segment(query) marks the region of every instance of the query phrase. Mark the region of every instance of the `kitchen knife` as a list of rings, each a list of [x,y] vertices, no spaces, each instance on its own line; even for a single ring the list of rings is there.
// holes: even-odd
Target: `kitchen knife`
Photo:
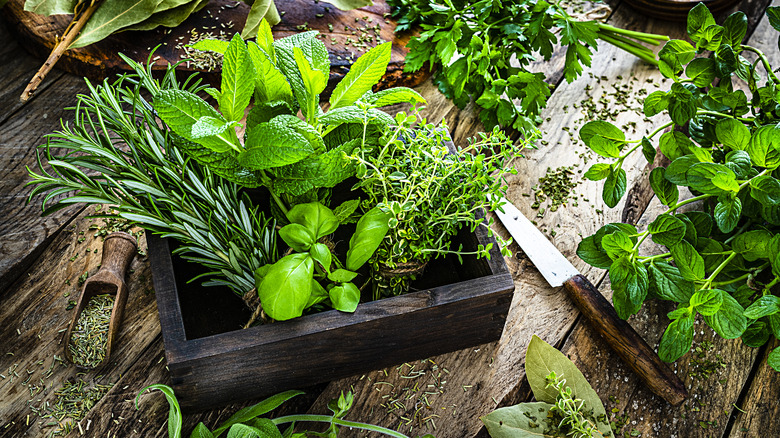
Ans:
[[[502,199],[504,211],[494,211],[500,220],[525,253],[552,287],[564,286],[570,297],[595,329],[634,372],[643,380],[650,390],[671,404],[680,405],[688,395],[685,385],[658,356],[644,340],[626,321],[619,318],[613,307],[600,293],[515,206],[506,199]]]

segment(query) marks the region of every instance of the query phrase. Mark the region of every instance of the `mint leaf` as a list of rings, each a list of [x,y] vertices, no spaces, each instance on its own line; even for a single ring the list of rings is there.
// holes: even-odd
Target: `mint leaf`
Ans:
[[[712,316],[719,310],[724,298],[720,290],[704,289],[703,290],[699,290],[690,298],[690,305],[694,307],[696,311],[705,316]]]
[[[660,342],[658,352],[660,358],[666,362],[674,362],[690,350],[693,342],[694,326],[693,328],[694,317],[692,313],[672,321],[665,331]]]
[[[777,168],[780,164],[780,130],[774,125],[767,125],[761,127],[754,132],[750,139],[747,150],[753,163],[757,166],[772,169]]]
[[[606,163],[594,163],[584,175],[585,178],[591,180],[596,181],[604,179],[608,176],[611,171],[611,166]]]
[[[218,136],[225,133],[228,129],[232,129],[238,126],[238,122],[225,122],[224,120],[209,116],[202,116],[193,125],[191,129],[191,138],[196,141],[199,139],[207,137]]]
[[[612,260],[602,248],[597,244],[595,235],[584,238],[579,244],[576,252],[579,257],[587,263],[595,267],[603,269],[608,269],[612,263]]]
[[[743,334],[747,327],[747,320],[743,314],[744,310],[740,304],[728,293],[720,290],[723,300],[721,306],[717,312],[711,316],[703,316],[706,323],[719,335],[725,339],[733,339],[737,338]]]
[[[703,3],[699,3],[689,11],[687,19],[687,32],[692,41],[696,44],[701,38],[705,30],[712,26],[717,25],[714,18],[707,7]]]
[[[719,121],[716,126],[715,129],[718,140],[725,146],[733,150],[743,150],[747,149],[751,136],[749,129],[741,122],[731,118],[726,118]]]
[[[666,169],[662,167],[656,167],[651,172],[649,176],[650,186],[662,204],[669,206],[675,205],[677,203],[679,196],[679,192],[677,186],[665,178]]]
[[[602,198],[607,206],[611,208],[616,206],[619,201],[625,193],[627,182],[626,172],[621,168],[616,169],[612,169],[606,179],[603,189]]]
[[[367,92],[360,100],[370,105],[380,107],[402,103],[418,104],[417,103],[425,104],[426,100],[419,93],[412,89],[405,87],[395,87],[379,91],[376,93]]]
[[[643,111],[647,117],[651,117],[661,112],[667,108],[669,103],[669,98],[666,92],[662,91],[654,91],[645,98],[643,105]]]
[[[212,51],[224,55],[230,42],[226,41],[213,39],[205,39],[196,42],[196,43],[189,46],[195,49],[202,51]]]
[[[686,75],[690,78],[697,87],[702,88],[709,86],[715,77],[715,61],[709,58],[696,58],[688,64],[685,70]]]
[[[222,116],[207,103],[196,95],[186,91],[173,89],[160,91],[154,98],[153,106],[160,118],[173,132],[186,139],[197,143],[215,152],[224,152],[234,149],[239,149],[239,142],[234,130],[229,129],[218,135],[202,137],[196,139],[192,137],[192,127],[203,117],[208,117],[225,122]]]
[[[237,33],[232,39],[224,55],[221,79],[220,97],[218,101],[220,110],[228,121],[237,121],[241,120],[252,96],[255,77],[254,69],[248,53],[247,46]]]
[[[273,60],[273,56],[253,42],[249,42],[248,47],[248,52],[256,73],[254,84],[255,88],[255,106],[259,103],[267,103],[279,101],[283,101],[292,106],[295,101],[290,84],[282,72]]]
[[[706,194],[712,194],[716,195],[724,192],[724,190],[716,185],[713,180],[720,173],[726,174],[721,177],[725,180],[735,180],[736,176],[732,170],[726,166],[721,164],[700,162],[693,165],[687,170],[686,175],[687,185],[691,188]]]
[[[767,362],[774,370],[780,372],[780,347],[773,349],[770,353],[768,357]]]
[[[302,135],[291,128],[286,128],[269,122],[250,127],[247,133],[246,148],[238,157],[239,162],[245,167],[255,170],[259,170],[283,166],[297,162],[301,160],[314,152],[310,142]]]
[[[609,140],[619,145],[625,143],[625,135],[623,131],[609,122],[596,120],[586,123],[580,130],[579,135],[583,142],[590,147],[591,139],[595,136],[599,136]]]
[[[692,282],[684,279],[678,268],[664,262],[652,262],[648,268],[650,289],[656,296],[662,299],[683,303],[688,302],[694,292],[694,286]]]
[[[639,311],[648,291],[649,284],[647,271],[641,263],[631,261],[629,257],[623,256],[614,261],[610,267],[609,272],[610,279],[613,292],[613,303],[618,316],[623,319],[626,319]]]
[[[769,254],[769,246],[774,234],[765,230],[752,230],[741,234],[737,235],[732,244],[732,249],[743,257],[748,261],[755,261],[759,259],[768,258]]]
[[[349,71],[337,85],[331,95],[330,100],[331,109],[348,106],[351,105],[373,87],[385,73],[390,59],[391,49],[391,42],[378,45],[360,57],[352,66]]]
[[[756,320],[768,316],[777,314],[780,310],[780,297],[772,295],[764,295],[751,304],[744,312],[745,317]]]
[[[319,94],[326,89],[329,71],[324,71],[313,68],[301,49],[294,46],[293,51],[294,58],[305,91],[303,100],[299,99],[299,104],[307,121],[315,120],[318,115]]]
[[[675,217],[668,214],[661,214],[648,226],[648,230],[651,234],[652,241],[664,246],[671,247],[682,241],[685,234],[686,227],[684,223]]]
[[[747,19],[746,14],[740,11],[732,14],[728,17],[723,24],[725,31],[723,38],[723,44],[728,44],[738,50],[739,50],[742,42],[746,35],[747,29]]]
[[[684,133],[677,131],[672,131],[662,134],[659,140],[659,149],[669,160],[673,161],[687,154],[691,153],[691,149],[695,147],[693,143]]]
[[[780,181],[768,175],[763,175],[755,178],[750,181],[750,193],[752,198],[764,205],[771,206],[780,205]]]
[[[738,197],[731,197],[727,195],[724,195],[718,198],[720,202],[714,207],[713,215],[718,228],[724,233],[730,233],[736,227],[741,216],[742,208],[742,203]]]
[[[696,251],[692,245],[686,241],[682,241],[670,248],[672,256],[680,272],[684,279],[692,281],[703,279],[705,274],[705,266],[704,261],[700,254]]]
[[[602,248],[612,260],[635,253],[633,246],[634,244],[626,232],[618,231],[615,232],[604,236],[601,241]]]

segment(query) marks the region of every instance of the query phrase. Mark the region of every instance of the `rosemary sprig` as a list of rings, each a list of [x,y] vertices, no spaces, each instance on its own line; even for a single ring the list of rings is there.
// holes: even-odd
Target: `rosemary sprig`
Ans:
[[[241,296],[254,288],[253,272],[265,264],[274,262],[278,259],[273,220],[267,218],[238,186],[215,175],[183,154],[184,140],[161,127],[152,108],[142,93],[154,94],[163,89],[183,89],[196,93],[206,88],[191,76],[181,84],[175,77],[175,66],[170,66],[161,80],[153,79],[150,64],[145,67],[123,56],[136,73],[123,75],[114,82],[95,85],[88,82],[89,94],[78,95],[73,125],[63,121],[61,130],[49,135],[45,145],[40,146],[38,157],[38,173],[28,168],[34,187],[27,202],[45,192],[42,205],[44,215],[74,203],[112,204],[120,216],[157,234],[177,240],[181,244],[174,252],[209,269],[204,285],[225,285]],[[44,156],[51,170],[43,165]],[[71,194],[66,198],[54,200],[65,194]]]

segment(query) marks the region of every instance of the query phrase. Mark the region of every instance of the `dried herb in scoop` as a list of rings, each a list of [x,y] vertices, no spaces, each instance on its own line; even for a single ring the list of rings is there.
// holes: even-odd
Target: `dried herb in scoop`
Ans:
[[[69,342],[69,347],[72,359],[75,364],[88,368],[93,368],[99,365],[105,357],[107,347],[109,323],[114,303],[114,296],[109,294],[93,296],[79,316]]]

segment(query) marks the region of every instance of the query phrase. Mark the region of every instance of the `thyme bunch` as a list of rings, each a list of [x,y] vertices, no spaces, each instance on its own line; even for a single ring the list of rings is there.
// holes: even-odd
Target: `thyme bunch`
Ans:
[[[603,436],[595,424],[587,419],[583,411],[584,401],[573,397],[573,392],[571,388],[566,385],[566,380],[561,375],[560,377],[553,371],[546,377],[547,387],[555,389],[558,393],[556,400],[549,411],[555,416],[562,416],[557,428],[563,431],[568,431],[566,436],[571,436],[575,438],[591,438],[595,436]]]

